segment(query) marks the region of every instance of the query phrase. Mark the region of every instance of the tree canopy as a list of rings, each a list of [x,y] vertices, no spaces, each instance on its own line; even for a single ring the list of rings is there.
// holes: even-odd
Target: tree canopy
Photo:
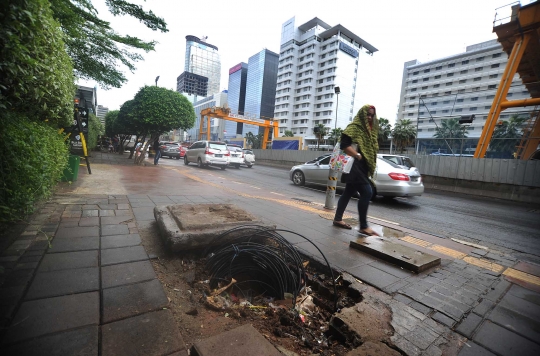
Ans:
[[[72,59],[75,73],[79,78],[96,80],[103,88],[116,87],[121,87],[127,80],[124,74],[120,69],[122,65],[132,72],[135,70],[135,62],[142,60],[141,50],[146,52],[153,51],[156,45],[156,41],[144,41],[138,38],[127,35],[121,35],[114,30],[108,22],[101,19],[91,0],[50,0],[54,18],[59,22],[65,35],[64,38],[67,52]],[[136,5],[124,0],[104,0],[110,11],[114,16],[128,15],[136,18],[148,28],[154,31],[168,32],[165,21],[150,11],[145,11],[140,5]]]
[[[332,141],[332,142],[334,146],[340,139],[343,131],[343,129],[339,128],[332,129],[329,136]]]
[[[294,135],[292,131],[290,130],[285,130],[284,135],[281,137],[294,137]]]
[[[315,135],[317,138],[317,149],[319,149],[320,143],[324,138],[324,136],[326,136],[328,132],[328,128],[323,124],[319,123],[320,124],[315,125],[314,130]]]
[[[380,119],[379,117],[379,125],[378,140],[379,146],[381,146],[383,142],[388,141],[389,137],[392,132],[392,128],[391,125],[387,119],[381,117]]]
[[[416,137],[416,129],[413,125],[411,121],[407,119],[403,119],[396,123],[392,131],[392,135],[397,147],[401,152],[407,147],[411,145],[414,141]]]
[[[118,133],[114,131],[115,122],[118,118],[119,114],[119,110],[112,110],[107,113],[104,119],[105,119],[105,135],[108,137],[113,137],[113,136]]]
[[[434,137],[436,138],[457,139],[466,138],[468,133],[465,129],[465,127],[459,124],[459,119],[455,118],[449,118],[451,119],[442,120],[440,126],[435,129]]]
[[[501,153],[505,153],[509,155],[515,152],[520,140],[523,135],[523,124],[527,118],[516,115],[512,115],[508,121],[504,121],[495,127],[489,147],[493,151]]]

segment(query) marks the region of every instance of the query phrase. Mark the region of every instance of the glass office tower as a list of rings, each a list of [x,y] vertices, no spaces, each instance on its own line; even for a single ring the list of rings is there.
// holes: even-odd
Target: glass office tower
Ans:
[[[242,62],[229,69],[228,99],[228,105],[232,113],[236,113],[242,115],[244,114],[246,87],[248,64]],[[235,135],[243,135],[243,123],[238,123],[230,121],[225,121],[225,131],[227,132],[227,136],[232,137]]]
[[[220,93],[220,76],[221,66],[220,59],[217,47],[205,42],[197,37],[189,34],[186,38],[185,66],[184,71],[203,76],[208,78],[208,94]]]
[[[246,115],[254,116],[260,118],[274,118],[274,112],[279,55],[271,51],[265,49],[249,58],[246,90],[245,111]]]

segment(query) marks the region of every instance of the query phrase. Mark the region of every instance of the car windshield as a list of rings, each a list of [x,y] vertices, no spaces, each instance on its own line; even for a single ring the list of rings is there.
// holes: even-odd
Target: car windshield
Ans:
[[[241,152],[243,150],[239,147],[229,146],[226,147],[231,151],[237,152]]]
[[[225,144],[215,143],[210,142],[209,144],[209,148],[213,149],[222,150],[220,151],[225,151],[227,150],[227,146]]]
[[[323,155],[321,156],[320,156],[312,160],[306,162],[306,164],[315,163],[331,155]]]
[[[253,152],[249,150],[244,150],[244,153],[247,154],[253,154]]]

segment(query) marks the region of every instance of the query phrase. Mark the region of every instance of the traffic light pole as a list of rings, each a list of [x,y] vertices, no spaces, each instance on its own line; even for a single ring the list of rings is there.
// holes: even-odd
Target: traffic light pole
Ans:
[[[76,118],[82,145],[84,157],[86,162],[87,168],[89,174],[92,174],[88,156],[88,154],[86,142],[81,123],[81,119],[79,110],[77,108],[77,113]]]
[[[329,169],[329,175],[327,185],[325,204],[324,209],[334,210],[336,208],[335,203],[335,198],[337,183],[338,172],[332,169]],[[335,86],[334,90],[336,95],[336,113],[334,134],[336,133],[337,125],[338,111],[340,88]]]

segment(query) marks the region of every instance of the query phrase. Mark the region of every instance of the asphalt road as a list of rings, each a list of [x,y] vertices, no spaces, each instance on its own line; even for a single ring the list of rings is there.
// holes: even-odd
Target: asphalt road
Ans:
[[[433,190],[426,191],[421,197],[386,199],[378,199],[371,204],[367,215],[386,220],[396,222],[405,227],[447,238],[453,238],[477,244],[519,257],[527,255],[533,260],[540,260],[540,204],[529,204],[490,198]],[[257,165],[251,169],[244,167],[238,169],[230,168],[224,171],[213,167],[203,169],[208,178],[217,177],[233,182],[249,183],[251,187],[258,187],[260,192],[325,203],[325,188],[296,186],[289,180],[288,169]],[[181,160],[160,159],[160,164],[177,166],[196,171],[200,169],[194,165],[184,166]],[[352,214],[356,214],[356,204],[352,200],[347,209]]]

